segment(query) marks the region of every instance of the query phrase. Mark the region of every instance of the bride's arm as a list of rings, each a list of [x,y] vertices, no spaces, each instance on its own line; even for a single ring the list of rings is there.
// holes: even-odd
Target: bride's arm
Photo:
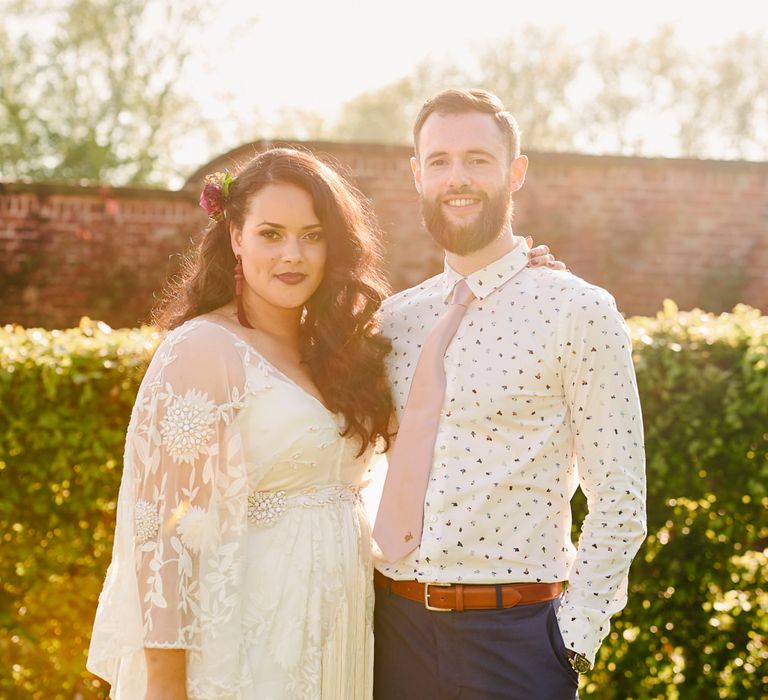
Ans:
[[[186,685],[186,666],[185,649],[168,649],[146,648],[145,653],[147,668],[147,690],[143,700],[187,700]]]

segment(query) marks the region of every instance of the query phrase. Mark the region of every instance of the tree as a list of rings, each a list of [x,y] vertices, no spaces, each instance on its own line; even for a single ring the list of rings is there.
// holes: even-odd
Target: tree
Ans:
[[[343,106],[337,121],[329,129],[329,135],[343,141],[364,141],[378,143],[410,143],[412,124],[425,98],[445,85],[464,83],[463,73],[450,64],[442,66],[428,60],[417,66],[413,74],[376,90],[364,93]]]
[[[589,152],[631,155],[660,155],[663,149],[667,155],[682,155],[675,135],[679,104],[691,100],[691,92],[686,83],[685,75],[693,66],[692,59],[677,42],[673,28],[661,27],[653,38],[643,41],[635,39],[622,44],[614,43],[609,36],[598,36],[587,48],[580,79],[592,88],[581,95],[581,101],[574,113],[576,130],[574,141],[577,149]]]
[[[533,27],[519,32],[493,48],[483,50],[478,57],[477,65],[469,74],[467,84],[485,88],[497,94],[514,115],[520,127],[522,141],[526,149],[551,150],[572,150],[574,131],[573,117],[577,112],[574,94],[574,83],[582,69],[583,57],[563,40],[559,30],[545,30]]]
[[[68,0],[58,3],[0,2],[0,9],[6,21],[0,31],[0,122],[6,126],[0,134],[0,173],[2,177],[108,182],[115,184],[164,182],[174,171],[170,151],[183,126],[197,124],[193,100],[177,91],[177,82],[190,55],[196,30],[203,25],[200,2],[174,3],[170,0]]]
[[[768,160],[768,46],[762,34],[741,34],[721,45],[720,50],[708,53],[699,64],[700,68],[691,78],[688,87],[695,98],[680,105],[680,117],[678,121],[678,136],[682,152],[689,154],[700,154],[711,157]]]
[[[430,94],[447,86],[480,86],[500,95],[519,121],[525,150],[575,151],[587,153],[682,157],[768,159],[768,82],[768,44],[760,34],[740,36],[695,52],[682,46],[672,27],[662,27],[649,39],[617,43],[602,35],[577,46],[567,40],[562,31],[523,27],[506,41],[476,52],[474,62],[464,62],[461,67],[425,62],[411,75],[353,99],[344,106],[336,123],[324,126],[327,133],[340,140],[403,143],[410,142],[410,127],[423,100]]]

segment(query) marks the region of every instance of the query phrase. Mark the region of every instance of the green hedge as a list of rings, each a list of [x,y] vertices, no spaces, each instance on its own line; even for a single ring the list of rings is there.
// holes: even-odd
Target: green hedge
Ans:
[[[0,333],[0,532],[2,536],[0,568],[0,698],[45,698],[106,697],[105,685],[83,670],[95,605],[110,556],[124,436],[136,390],[160,336],[148,330],[111,331],[108,326],[84,319],[77,330],[51,331],[5,327]]]
[[[634,342],[636,367],[644,417],[647,458],[649,536],[631,569],[629,605],[615,620],[609,640],[600,651],[599,664],[587,682],[581,696],[619,700],[633,698],[686,699],[735,698],[742,700],[762,698],[768,679],[768,556],[768,318],[744,306],[717,317],[698,311],[680,313],[671,301],[655,318],[635,318],[630,321]]]
[[[631,319],[645,423],[648,460],[649,537],[631,571],[629,606],[614,621],[612,634],[601,650],[597,668],[582,683],[581,696],[611,700],[662,698],[760,698],[766,681],[768,621],[768,557],[765,549],[768,544],[768,318],[744,306],[716,318],[698,311],[681,313],[669,301],[657,318]],[[148,329],[117,331],[85,319],[79,329],[53,332],[12,328],[0,330],[0,528],[0,697],[63,698],[105,697],[105,686],[83,669],[95,603],[110,554],[123,436],[136,388],[159,336]],[[583,513],[583,498],[575,498],[576,513]]]

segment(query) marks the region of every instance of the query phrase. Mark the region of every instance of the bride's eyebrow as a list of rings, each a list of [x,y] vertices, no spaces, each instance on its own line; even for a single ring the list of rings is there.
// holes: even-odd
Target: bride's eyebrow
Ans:
[[[255,226],[259,227],[264,226],[269,226],[273,228],[279,229],[283,229],[287,228],[282,224],[267,221],[263,221]],[[322,228],[322,226],[319,222],[317,223],[308,225],[301,228],[300,230],[304,231],[313,229]]]

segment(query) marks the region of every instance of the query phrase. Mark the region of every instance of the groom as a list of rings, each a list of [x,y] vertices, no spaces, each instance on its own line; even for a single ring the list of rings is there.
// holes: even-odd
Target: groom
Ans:
[[[518,124],[496,96],[481,90],[445,90],[426,101],[415,122],[412,168],[426,228],[447,253],[444,272],[386,301],[381,326],[393,343],[389,370],[399,426],[373,535],[382,551],[376,565],[375,700],[487,699],[560,700],[577,698],[578,674],[589,672],[612,616],[625,606],[629,565],[645,535],[645,490],[642,422],[627,330],[610,294],[566,272],[527,266],[527,246],[512,230],[512,195],[523,186],[529,160],[520,154]],[[577,547],[572,545],[570,499],[579,484],[586,495],[589,509]]]

